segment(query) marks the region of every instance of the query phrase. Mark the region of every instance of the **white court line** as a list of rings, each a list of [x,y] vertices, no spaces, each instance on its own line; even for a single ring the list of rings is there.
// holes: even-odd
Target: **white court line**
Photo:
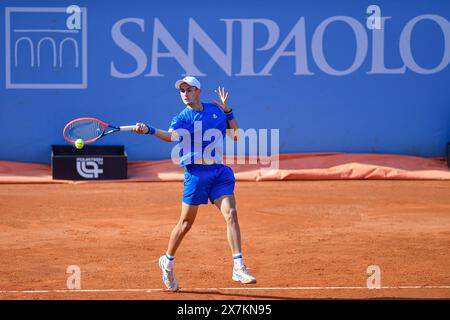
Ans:
[[[213,288],[180,288],[179,292],[202,291],[209,291],[232,290],[238,291],[255,290],[369,290],[394,289],[450,289],[450,285],[446,285],[442,286],[382,286],[379,288],[370,288],[363,286],[340,286],[318,287],[251,287]],[[158,292],[166,292],[166,289],[71,289],[62,289],[60,290],[0,290],[0,293],[73,293],[80,292],[78,293],[101,292],[105,293],[112,292],[141,292],[145,293]]]

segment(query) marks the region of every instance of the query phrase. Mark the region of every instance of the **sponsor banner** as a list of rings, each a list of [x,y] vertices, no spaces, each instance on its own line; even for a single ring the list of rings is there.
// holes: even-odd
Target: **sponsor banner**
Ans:
[[[0,15],[4,45],[0,55],[0,123],[6,143],[0,151],[0,160],[50,163],[49,145],[65,143],[61,131],[66,123],[75,118],[90,116],[121,124],[145,122],[166,130],[172,118],[185,107],[173,83],[187,74],[197,77],[202,82],[202,101],[211,103],[215,98],[214,89],[223,85],[230,94],[230,105],[242,130],[278,132],[277,148],[266,147],[283,153],[302,152],[351,152],[404,154],[422,156],[445,156],[447,143],[450,139],[449,119],[450,43],[450,1],[381,1],[374,3],[347,0],[289,1],[266,3],[254,0],[216,4],[203,0],[190,4],[177,0],[156,5],[151,1],[81,1],[68,4],[63,1],[41,1],[31,6],[28,1],[2,1]],[[125,133],[104,138],[102,144],[125,145],[131,160],[169,159],[173,146],[156,139]],[[259,149],[249,142],[245,148],[239,148],[239,154],[260,154]]]

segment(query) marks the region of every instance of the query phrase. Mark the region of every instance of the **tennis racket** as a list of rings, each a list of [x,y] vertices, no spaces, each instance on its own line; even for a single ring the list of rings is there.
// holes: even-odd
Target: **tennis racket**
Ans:
[[[113,126],[95,118],[86,117],[84,118],[80,118],[73,120],[66,124],[63,131],[64,137],[69,143],[74,144],[77,139],[82,139],[84,142],[84,144],[88,144],[92,143],[105,136],[115,132],[124,131],[133,131],[136,127],[135,125],[123,126]]]

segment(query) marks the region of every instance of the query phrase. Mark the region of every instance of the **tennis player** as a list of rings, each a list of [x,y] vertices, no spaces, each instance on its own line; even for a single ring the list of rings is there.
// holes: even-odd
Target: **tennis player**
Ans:
[[[175,87],[179,90],[181,99],[186,106],[171,122],[169,129],[165,131],[143,123],[136,123],[136,132],[142,134],[150,134],[168,142],[179,140],[180,136],[176,130],[183,129],[188,131],[191,137],[192,147],[195,143],[194,138],[202,140],[196,142],[201,144],[202,153],[195,152],[195,148],[191,148],[190,152],[184,152],[181,156],[180,166],[185,167],[184,186],[180,219],[173,229],[171,233],[166,253],[159,260],[159,265],[162,271],[162,278],[167,289],[174,291],[178,290],[179,286],[174,273],[174,264],[175,254],[185,235],[190,229],[194,222],[200,205],[208,203],[208,199],[217,206],[225,219],[227,226],[227,237],[232,253],[234,264],[232,274],[232,280],[246,284],[256,282],[256,278],[249,274],[243,261],[240,229],[237,216],[236,201],[234,196],[235,178],[232,169],[218,160],[217,154],[213,157],[203,158],[204,152],[210,142],[202,139],[202,135],[194,134],[194,127],[198,128],[200,122],[203,134],[207,129],[218,129],[222,134],[222,143],[227,132],[233,139],[238,140],[237,132],[238,126],[233,114],[233,110],[228,105],[229,96],[225,89],[220,87],[215,91],[219,99],[213,103],[202,103],[199,98],[202,92],[200,83],[195,77],[187,76],[175,82]]]

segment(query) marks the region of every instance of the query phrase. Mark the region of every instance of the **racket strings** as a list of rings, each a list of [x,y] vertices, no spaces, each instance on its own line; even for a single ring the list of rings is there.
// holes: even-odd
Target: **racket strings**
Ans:
[[[103,128],[102,124],[92,120],[81,120],[75,122],[68,126],[66,130],[66,134],[67,138],[74,141],[78,139],[81,139],[85,141],[95,139],[101,136],[103,132]]]

